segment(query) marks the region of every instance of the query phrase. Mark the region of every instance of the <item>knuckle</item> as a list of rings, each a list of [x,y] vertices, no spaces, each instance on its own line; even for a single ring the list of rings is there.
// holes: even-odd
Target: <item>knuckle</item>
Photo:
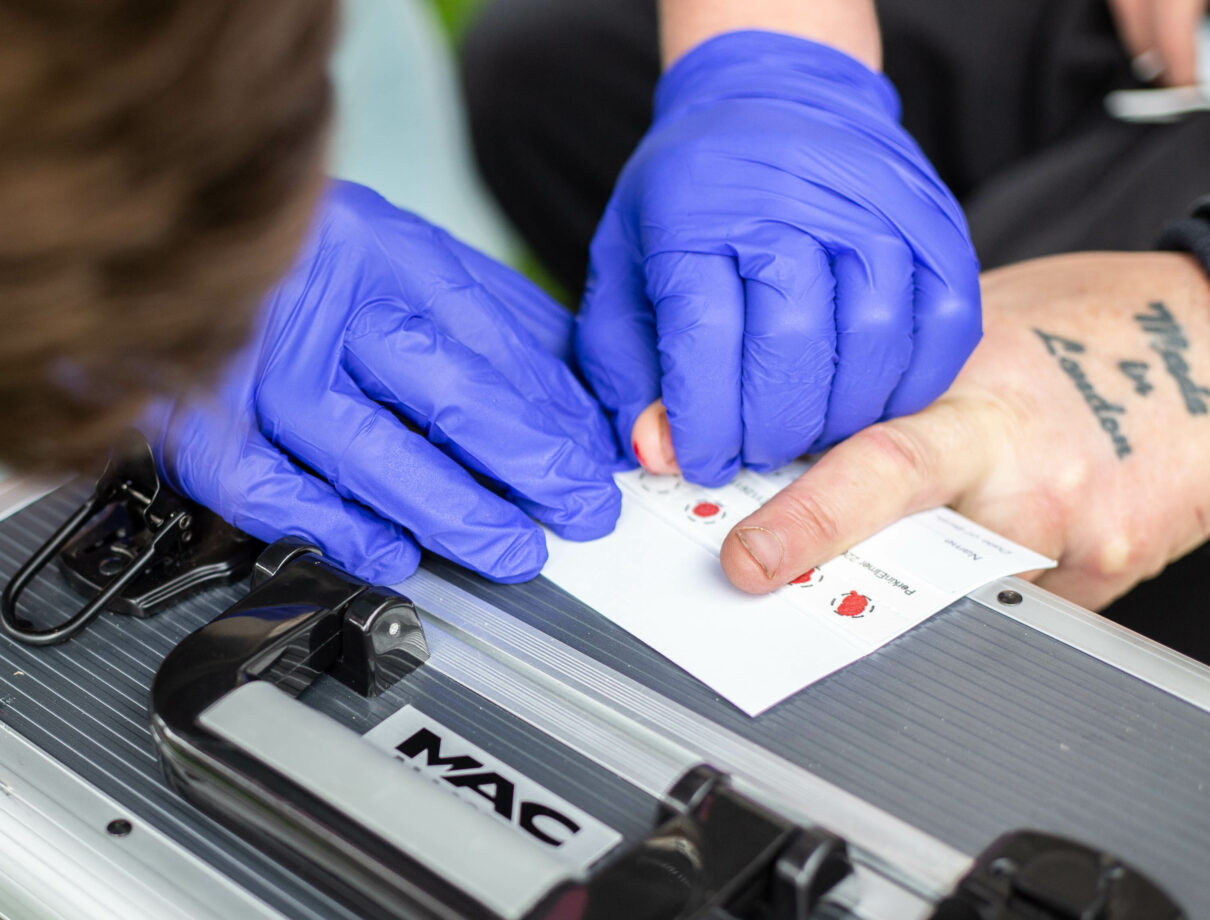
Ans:
[[[1114,530],[1100,540],[1093,551],[1082,560],[1079,569],[1091,580],[1104,585],[1132,584],[1155,575],[1162,571],[1166,563],[1165,557],[1146,541],[1133,537],[1127,530]]]
[[[982,298],[976,275],[975,282],[970,285],[962,279],[951,279],[950,284],[943,289],[931,288],[927,294],[917,294],[917,312],[924,308],[933,324],[947,329],[951,336],[958,334],[978,336],[982,329]]]
[[[912,319],[912,304],[888,297],[863,305],[862,309],[845,315],[843,326],[838,326],[838,335],[847,337],[889,339],[901,339],[901,347],[909,347],[911,339]]]
[[[982,330],[981,305],[979,297],[964,296],[956,291],[938,301],[935,307],[935,322],[946,325],[951,335],[958,337],[963,341],[976,342],[981,335]]]
[[[807,495],[795,490],[788,490],[781,492],[782,505],[780,509],[799,538],[810,545],[832,546],[838,541],[841,531],[839,515],[832,509],[817,495]]]
[[[873,481],[902,482],[917,484],[932,482],[937,465],[930,452],[915,436],[900,426],[885,423],[872,426],[856,436],[863,440],[864,451]]]
[[[1140,552],[1127,532],[1117,531],[1106,535],[1089,561],[1090,574],[1102,580],[1109,579],[1122,574],[1136,567],[1140,561],[1137,557]]]

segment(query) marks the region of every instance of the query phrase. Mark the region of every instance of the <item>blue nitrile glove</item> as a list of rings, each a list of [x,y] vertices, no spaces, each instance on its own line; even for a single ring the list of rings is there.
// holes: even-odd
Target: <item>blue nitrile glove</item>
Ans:
[[[624,450],[631,452],[630,429],[641,410],[661,395],[667,408],[677,460],[687,479],[706,485],[722,484],[744,464],[763,471],[838,441],[880,419],[918,411],[946,389],[981,336],[978,267],[960,207],[899,123],[898,98],[888,80],[836,49],[784,34],[737,31],[706,41],[677,62],[658,83],[653,125],[623,170],[591,247],[591,268],[577,334],[577,353],[587,380],[612,416]]]
[[[563,361],[571,352],[571,316],[521,277],[415,216],[398,210],[371,190],[351,183],[334,183],[326,194],[318,223],[295,267],[267,299],[254,339],[226,371],[214,397],[159,409],[147,424],[167,481],[261,540],[294,533],[313,541],[344,567],[374,582],[392,584],[411,574],[420,559],[417,543],[498,581],[519,581],[535,576],[547,558],[544,535],[531,516],[572,540],[593,538],[611,531],[620,509],[620,496],[610,474],[618,456],[608,421]]]

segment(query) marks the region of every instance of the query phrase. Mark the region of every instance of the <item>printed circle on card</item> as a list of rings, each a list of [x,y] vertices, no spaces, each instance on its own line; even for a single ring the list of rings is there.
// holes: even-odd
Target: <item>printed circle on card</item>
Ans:
[[[853,589],[832,599],[831,605],[838,615],[851,619],[862,618],[865,614],[874,612],[875,607],[870,598]]]
[[[657,495],[669,495],[682,487],[683,481],[679,476],[651,474],[645,470],[640,470],[637,480],[639,485],[644,491]]]
[[[812,587],[822,582],[825,576],[819,568],[813,568],[789,582],[790,585],[800,587]]]
[[[727,516],[726,508],[720,501],[700,497],[685,503],[684,510],[687,518],[697,524],[709,526],[723,521]]]

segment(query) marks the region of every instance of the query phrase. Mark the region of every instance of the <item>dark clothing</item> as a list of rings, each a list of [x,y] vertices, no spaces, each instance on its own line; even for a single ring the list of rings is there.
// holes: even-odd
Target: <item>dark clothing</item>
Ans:
[[[588,246],[621,168],[645,132],[651,120],[653,91],[660,73],[655,0],[493,0],[466,36],[462,55],[464,82],[476,157],[485,180],[542,264],[577,301],[586,276]]]
[[[903,121],[963,204],[978,254],[985,268],[1061,252],[1088,250],[1145,250],[1153,247],[1165,224],[1184,215],[1195,199],[1210,189],[1210,114],[1200,114],[1171,125],[1129,125],[1115,121],[1103,109],[1106,92],[1135,85],[1104,0],[877,0],[883,35],[885,68],[903,101]],[[543,264],[575,296],[585,277],[588,245],[618,172],[650,123],[652,93],[660,72],[655,0],[493,0],[466,39],[464,74],[476,153],[490,187]],[[1106,611],[1130,626],[1210,661],[1210,614],[1201,615],[1200,593],[1210,585],[1210,551],[1203,547]]]
[[[1193,200],[1210,188],[1210,113],[1169,125],[1129,125],[1115,121],[1103,111],[1106,92],[1133,84],[1127,58],[1116,37],[1104,0],[879,0],[886,72],[901,93],[904,123],[964,205],[984,268],[1064,251],[1152,248],[1165,222],[1185,214]],[[659,75],[655,0],[494,0],[468,35],[464,55],[464,74],[477,156],[486,179],[540,260],[571,293],[583,286],[588,243],[618,173],[649,124],[652,92]]]
[[[1194,256],[1201,265],[1206,274],[1210,277],[1210,196],[1206,196],[1198,202],[1197,206],[1189,216],[1170,223],[1165,229],[1157,244],[1157,248],[1164,250],[1186,252]]]

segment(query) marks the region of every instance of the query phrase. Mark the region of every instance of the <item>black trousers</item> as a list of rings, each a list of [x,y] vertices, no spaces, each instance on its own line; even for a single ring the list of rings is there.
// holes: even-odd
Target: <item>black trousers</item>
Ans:
[[[1201,114],[1170,125],[1126,125],[1107,116],[1102,102],[1107,91],[1135,85],[1103,0],[878,0],[886,72],[901,94],[904,122],[964,206],[978,254],[985,268],[1064,251],[1151,249],[1163,223],[1183,215],[1193,200],[1210,190],[1210,114]],[[492,0],[468,34],[463,51],[463,72],[476,155],[490,187],[544,266],[572,295],[579,295],[586,271],[588,245],[618,173],[650,123],[652,91],[660,73],[655,0]],[[1203,547],[1113,605],[1106,615],[1210,662],[1210,606],[1201,597],[1210,584],[1210,549]]]

